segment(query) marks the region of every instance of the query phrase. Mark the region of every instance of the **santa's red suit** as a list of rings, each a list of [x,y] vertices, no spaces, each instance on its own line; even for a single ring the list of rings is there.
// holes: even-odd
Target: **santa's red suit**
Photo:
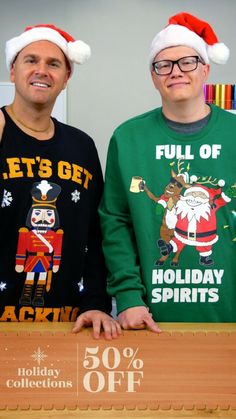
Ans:
[[[16,265],[24,266],[24,272],[46,272],[54,266],[60,266],[61,255],[62,239],[63,230],[60,229],[56,231],[50,230],[43,234],[37,234],[34,229],[30,231],[26,228],[21,228],[19,231],[19,236],[16,259]]]
[[[174,251],[178,251],[182,250],[185,245],[195,246],[199,252],[207,252],[211,250],[213,244],[217,242],[218,238],[217,229],[216,211],[220,208],[224,206],[228,203],[227,197],[222,195],[215,199],[213,207],[209,207],[209,212],[207,217],[199,217],[197,221],[197,217],[194,214],[192,218],[189,214],[182,218],[183,215],[181,213],[177,215],[177,220],[174,233],[174,236],[171,241]]]

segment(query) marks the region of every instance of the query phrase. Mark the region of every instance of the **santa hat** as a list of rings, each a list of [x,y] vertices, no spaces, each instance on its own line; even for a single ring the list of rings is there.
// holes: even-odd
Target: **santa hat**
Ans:
[[[28,26],[23,33],[18,36],[13,38],[6,42],[6,64],[9,71],[14,60],[19,52],[25,47],[31,43],[36,41],[45,40],[49,41],[55,44],[62,50],[69,62],[71,67],[71,72],[73,69],[73,63],[82,64],[90,57],[91,53],[90,47],[81,40],[76,40],[70,35],[66,32],[60,29],[53,25],[49,24],[41,24],[34,26]]]
[[[185,191],[184,195],[185,197],[187,193],[188,194],[192,192],[200,192],[205,194],[206,198],[210,199],[208,200],[213,200],[216,196],[221,194],[222,192],[222,188],[225,184],[224,180],[222,179],[221,178],[218,182],[218,184],[219,188],[215,189],[214,188],[210,188],[206,186],[199,184],[196,183],[194,186],[192,186]]]
[[[193,48],[199,55],[203,59],[208,65],[210,60],[215,63],[220,64],[225,64],[229,57],[230,52],[227,46],[223,43],[219,42],[215,33],[209,24],[188,13],[183,12],[171,17],[167,26],[155,36],[151,44],[149,57],[150,65],[151,66],[156,55],[165,48],[183,45]]]

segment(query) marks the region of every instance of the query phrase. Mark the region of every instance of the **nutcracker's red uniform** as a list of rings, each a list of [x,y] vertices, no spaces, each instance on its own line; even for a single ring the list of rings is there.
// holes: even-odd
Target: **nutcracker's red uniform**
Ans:
[[[24,266],[24,272],[46,272],[54,266],[60,266],[61,255],[62,241],[63,230],[59,229],[56,232],[52,230],[48,230],[45,234],[37,234],[34,229],[29,231],[27,228],[21,228],[19,231],[19,236],[16,259],[16,265]]]

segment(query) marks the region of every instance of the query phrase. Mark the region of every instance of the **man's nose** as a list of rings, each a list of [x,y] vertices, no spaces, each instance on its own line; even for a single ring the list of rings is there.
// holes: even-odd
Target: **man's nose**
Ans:
[[[178,63],[174,63],[173,66],[172,70],[171,75],[180,75],[180,74],[182,75],[183,73],[180,69]]]
[[[38,74],[47,74],[47,64],[44,62],[38,62],[36,66],[35,71]]]

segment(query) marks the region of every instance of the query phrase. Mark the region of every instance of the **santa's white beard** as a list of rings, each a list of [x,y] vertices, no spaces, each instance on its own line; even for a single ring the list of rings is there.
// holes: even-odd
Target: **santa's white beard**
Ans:
[[[176,205],[176,215],[180,215],[181,219],[187,217],[188,221],[192,221],[191,220],[194,216],[198,222],[200,221],[201,217],[207,220],[209,219],[209,215],[211,212],[211,208],[209,202],[203,203],[197,206],[191,207],[188,205],[186,201],[180,198]]]

